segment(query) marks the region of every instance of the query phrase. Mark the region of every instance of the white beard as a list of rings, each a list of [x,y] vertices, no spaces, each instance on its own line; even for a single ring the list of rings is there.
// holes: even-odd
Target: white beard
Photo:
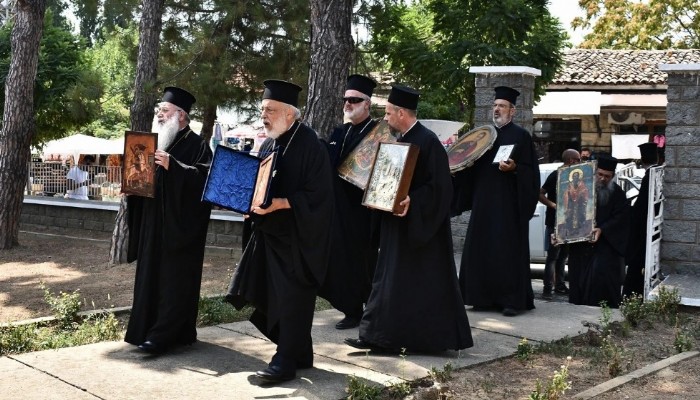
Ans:
[[[180,129],[179,128],[178,115],[175,113],[167,120],[162,123],[158,121],[157,117],[154,117],[153,126],[152,130],[158,134],[158,150],[165,150],[173,141]]]
[[[264,128],[264,133],[265,131],[266,136],[276,140],[281,134],[281,133],[275,131],[270,129]]]

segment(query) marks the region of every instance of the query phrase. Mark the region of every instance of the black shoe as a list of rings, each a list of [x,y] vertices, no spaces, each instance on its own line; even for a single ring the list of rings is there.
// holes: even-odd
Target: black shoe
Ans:
[[[340,330],[349,329],[357,327],[360,323],[360,319],[352,317],[346,316],[346,317],[337,323],[336,322],[335,328]]]
[[[344,341],[344,343],[352,347],[363,350],[368,350],[376,353],[393,354],[400,354],[401,352],[400,350],[387,348],[372,344],[362,339],[346,338]]]
[[[296,370],[283,370],[281,366],[271,365],[266,368],[266,369],[256,372],[257,377],[266,381],[273,382],[283,382],[292,380],[296,378]]]
[[[553,298],[552,292],[550,291],[544,291],[542,294],[542,298],[545,300],[552,300]]]
[[[515,309],[509,307],[505,307],[502,312],[502,315],[510,317],[519,315],[518,314],[518,311]]]
[[[560,294],[567,294],[569,293],[569,289],[565,286],[558,288],[555,289],[555,293]]]
[[[155,343],[149,340],[145,341],[145,342],[138,346],[139,349],[147,353],[156,355],[165,353],[166,352],[166,348]]]

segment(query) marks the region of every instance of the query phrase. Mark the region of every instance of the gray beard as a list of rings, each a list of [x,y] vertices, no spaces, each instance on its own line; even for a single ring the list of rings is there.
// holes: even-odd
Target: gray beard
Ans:
[[[271,138],[274,140],[275,140],[281,136],[281,133],[273,131],[273,130],[264,129],[266,136]]]
[[[614,181],[611,180],[606,186],[598,182],[596,184],[596,196],[598,205],[602,206],[606,206],[609,202],[611,196],[614,190]]]
[[[158,150],[164,150],[171,145],[179,131],[179,125],[176,113],[171,118],[162,123],[159,123],[157,117],[154,117],[153,128],[154,132],[158,133]]]

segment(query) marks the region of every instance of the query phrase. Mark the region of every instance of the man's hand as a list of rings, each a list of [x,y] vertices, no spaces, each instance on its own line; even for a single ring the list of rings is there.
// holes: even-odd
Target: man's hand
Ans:
[[[515,170],[516,169],[516,165],[515,161],[509,158],[507,161],[500,161],[499,164],[499,170],[503,172],[510,172]]]
[[[401,217],[403,217],[408,214],[407,213],[410,205],[410,196],[407,195],[405,199],[399,203],[399,205],[404,207],[403,211],[400,213],[395,213],[394,215]]]
[[[289,201],[285,198],[273,198],[269,207],[263,208],[258,205],[254,206],[251,210],[252,213],[259,215],[264,215],[282,209],[290,209],[291,207]]]
[[[168,170],[169,166],[170,154],[164,151],[160,150],[156,150],[155,155],[155,164],[162,166],[165,170]]]
[[[592,231],[592,237],[590,241],[592,243],[596,243],[599,239],[602,234],[602,232],[600,228],[594,228]]]

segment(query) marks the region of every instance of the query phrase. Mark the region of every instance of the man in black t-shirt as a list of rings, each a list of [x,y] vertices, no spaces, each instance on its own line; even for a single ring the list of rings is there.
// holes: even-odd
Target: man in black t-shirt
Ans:
[[[564,282],[564,269],[568,253],[568,249],[567,245],[550,245],[552,235],[556,224],[557,176],[557,171],[553,171],[546,179],[541,189],[539,198],[540,202],[547,206],[545,220],[546,232],[545,249],[547,252],[543,281],[544,285],[542,297],[547,300],[551,300],[553,286],[555,292],[561,294],[567,294],[569,291]],[[575,149],[567,149],[562,154],[563,166],[568,166],[580,162],[580,155]]]

